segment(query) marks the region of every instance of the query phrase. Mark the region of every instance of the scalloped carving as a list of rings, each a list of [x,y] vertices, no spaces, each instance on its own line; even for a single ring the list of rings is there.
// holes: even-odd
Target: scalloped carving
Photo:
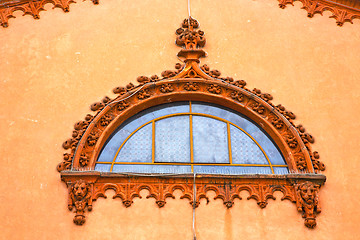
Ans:
[[[289,4],[294,5],[293,3],[296,1],[300,1],[303,5],[302,9],[304,9],[307,11],[307,15],[310,19],[316,14],[322,14],[325,10],[330,11],[333,15],[329,18],[335,18],[337,26],[343,26],[344,22],[349,22],[353,25],[353,19],[360,18],[360,5],[353,6],[355,3],[348,1],[344,0],[338,3],[336,1],[318,0],[279,0],[279,7],[283,9]]]
[[[85,222],[85,209],[91,210],[93,201],[100,197],[107,198],[105,192],[110,189],[115,191],[113,198],[120,198],[125,207],[130,207],[133,203],[133,198],[141,198],[140,191],[145,189],[149,192],[146,198],[154,198],[158,208],[165,207],[167,198],[174,198],[174,191],[178,190],[182,191],[182,195],[179,199],[188,199],[190,204],[198,207],[201,199],[206,199],[208,203],[210,200],[206,193],[213,190],[215,194],[214,200],[221,199],[227,208],[231,208],[234,204],[234,199],[243,200],[240,196],[241,191],[247,191],[249,195],[248,199],[254,199],[260,208],[266,208],[269,199],[275,200],[274,192],[279,191],[283,193],[281,200],[288,200],[296,204],[297,209],[302,213],[307,227],[312,228],[316,225],[315,219],[320,210],[318,199],[318,191],[325,180],[324,176],[320,175],[308,178],[304,182],[304,176],[296,175],[289,175],[285,177],[279,178],[269,175],[264,175],[260,178],[248,175],[241,178],[237,178],[233,176],[227,177],[226,176],[216,177],[209,175],[201,175],[195,180],[196,184],[196,195],[194,198],[194,193],[193,176],[185,175],[175,178],[168,176],[148,176],[112,174],[108,174],[109,180],[105,181],[98,173],[90,172],[81,174],[81,179],[74,181],[77,177],[76,172],[64,172],[61,177],[67,184],[69,188],[69,208],[71,211],[73,206],[77,206],[74,221],[76,224],[81,225]],[[79,190],[81,195],[76,195]]]
[[[25,15],[29,15],[33,16],[34,19],[40,19],[40,14],[39,16],[40,11],[45,11],[44,6],[44,5],[48,3],[51,3],[55,6],[52,8],[60,8],[65,12],[69,12],[70,8],[69,7],[71,3],[75,3],[75,1],[71,0],[43,0],[39,1],[33,0],[24,0],[26,1],[15,2],[15,3],[10,1],[6,2],[0,6],[0,25],[6,28],[9,24],[8,23],[9,18],[16,18],[13,16],[13,12],[19,10],[23,12],[23,16]],[[93,3],[97,5],[96,0],[93,0]]]
[[[330,11],[333,15],[329,18],[334,18],[338,26],[342,26],[346,22],[353,23],[352,19],[360,18],[360,5],[346,0],[339,1],[317,0],[279,0],[279,7],[283,9],[289,4],[293,5],[294,1],[300,1],[303,5],[302,9],[307,10],[307,16],[311,18],[316,14],[322,14],[325,10]],[[0,7],[0,24],[5,28],[9,26],[8,20],[15,17],[12,12],[19,10],[23,12],[23,15],[31,15],[35,19],[40,19],[39,11],[45,11],[44,4],[51,3],[55,6],[52,8],[61,8],[65,13],[70,11],[70,3],[77,3],[72,0],[24,0],[19,2],[5,1]],[[176,45],[183,46],[187,49],[194,49],[204,46],[206,41],[204,37],[204,32],[200,30],[196,30],[199,25],[195,19],[190,20],[191,31],[189,28],[189,20],[185,19],[181,27],[176,32],[177,36]],[[163,77],[166,78],[174,76],[178,71],[165,71]],[[95,5],[99,4],[99,0],[91,0]],[[209,74],[215,76],[217,73],[216,72]]]

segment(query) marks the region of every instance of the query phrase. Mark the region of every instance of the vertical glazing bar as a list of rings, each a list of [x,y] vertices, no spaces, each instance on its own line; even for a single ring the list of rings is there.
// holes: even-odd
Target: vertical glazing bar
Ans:
[[[192,120],[192,116],[190,113],[189,117],[190,127],[190,151],[191,165],[191,169],[193,173],[193,165],[194,161],[193,150],[193,131]]]
[[[155,163],[155,122],[153,119],[152,124],[152,163]]]
[[[228,143],[229,159],[229,163],[232,164],[232,155],[231,140],[230,129],[230,125],[231,124],[227,123],[227,131]]]
[[[194,172],[193,167],[194,158],[193,157],[193,135],[192,120],[192,116],[190,113],[189,117],[189,121],[190,125],[189,130],[190,128],[190,151],[191,167],[191,171]],[[189,102],[189,111],[191,114],[192,110],[192,104],[190,100]]]

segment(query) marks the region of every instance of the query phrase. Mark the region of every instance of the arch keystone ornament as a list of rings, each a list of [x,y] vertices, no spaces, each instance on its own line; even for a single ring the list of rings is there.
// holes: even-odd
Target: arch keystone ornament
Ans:
[[[140,83],[136,86],[130,83],[126,86],[116,87],[113,91],[117,96],[113,99],[107,97],[91,105],[92,115],[88,114],[84,119],[76,123],[71,138],[63,142],[63,148],[68,151],[64,154],[63,160],[57,167],[62,179],[66,184],[69,190],[69,210],[75,211],[74,223],[81,225],[85,223],[86,210],[91,211],[93,203],[100,197],[106,198],[105,191],[111,189],[115,191],[114,198],[120,198],[125,207],[130,207],[135,197],[141,198],[140,191],[146,189],[149,193],[147,198],[154,198],[158,207],[166,207],[166,198],[174,198],[173,192],[179,189],[182,193],[181,199],[185,198],[189,200],[191,206],[197,207],[200,203],[200,199],[210,200],[207,195],[207,191],[215,191],[215,199],[222,199],[226,208],[232,208],[235,198],[241,199],[240,191],[249,191],[249,199],[255,200],[260,208],[266,208],[269,199],[275,199],[274,192],[279,191],[283,193],[281,200],[288,200],[296,204],[297,209],[305,219],[305,227],[314,228],[316,224],[316,215],[320,213],[319,196],[319,190],[326,180],[325,176],[320,173],[325,170],[325,165],[320,160],[319,152],[312,152],[311,144],[315,141],[302,125],[295,125],[294,120],[296,115],[282,106],[272,104],[273,96],[258,89],[248,90],[244,80],[235,80],[230,77],[221,77],[221,73],[205,65],[200,65],[200,59],[206,55],[202,49],[206,41],[204,32],[199,29],[199,22],[192,18],[184,20],[181,26],[176,32],[177,38],[175,43],[183,49],[177,55],[184,60],[184,64],[177,63],[174,70],[168,70],[163,72],[160,77],[156,75],[150,77],[141,76],[136,79]],[[230,109],[241,114],[255,123],[269,136],[284,158],[290,174],[244,174],[240,175],[204,174],[170,174],[146,174],[103,172],[95,171],[95,165],[101,151],[111,136],[126,120],[145,109],[167,103],[173,103],[183,101],[197,101],[216,104]]]

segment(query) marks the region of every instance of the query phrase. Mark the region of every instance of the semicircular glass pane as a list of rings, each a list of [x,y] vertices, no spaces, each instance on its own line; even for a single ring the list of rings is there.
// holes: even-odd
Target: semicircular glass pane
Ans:
[[[240,114],[229,109],[212,104],[199,102],[176,102],[152,107],[137,114],[125,121],[109,138],[101,152],[95,166],[95,170],[106,172],[168,173],[233,174],[231,175],[256,173],[269,174],[288,174],[288,168],[279,150],[265,132],[250,120]]]

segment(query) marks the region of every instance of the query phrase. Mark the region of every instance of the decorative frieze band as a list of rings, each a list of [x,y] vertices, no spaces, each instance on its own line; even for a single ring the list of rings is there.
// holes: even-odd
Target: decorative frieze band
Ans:
[[[329,17],[335,19],[338,26],[343,26],[344,23],[347,22],[353,23],[352,19],[360,18],[360,9],[360,5],[355,5],[358,7],[354,7],[352,2],[344,0],[340,3],[336,1],[324,0],[279,0],[279,7],[283,9],[289,4],[294,5],[294,1],[300,1],[303,5],[302,9],[304,9],[308,12],[307,17],[312,18],[316,14],[321,14],[325,11],[330,11],[333,15]]]
[[[80,225],[85,223],[85,215],[86,210],[91,211],[93,203],[100,197],[106,198],[106,191],[110,189],[115,191],[113,198],[120,198],[125,207],[130,207],[133,203],[133,198],[141,198],[140,191],[147,190],[148,194],[145,198],[154,198],[156,205],[160,208],[165,207],[167,198],[175,198],[174,193],[175,190],[180,190],[182,194],[179,199],[188,199],[191,205],[199,206],[201,199],[211,200],[207,195],[207,191],[214,191],[215,195],[214,199],[221,199],[227,208],[231,208],[234,204],[234,198],[241,200],[240,193],[246,190],[249,194],[248,199],[254,199],[260,208],[266,208],[269,199],[275,200],[274,191],[280,191],[283,195],[281,200],[288,200],[296,204],[297,209],[305,219],[305,225],[310,228],[316,227],[316,216],[320,211],[320,207],[318,199],[318,190],[325,181],[325,175],[313,175],[305,177],[297,174],[281,176],[267,175],[218,176],[204,175],[199,175],[194,179],[193,175],[162,176],[150,175],[128,175],[112,173],[108,174],[102,174],[98,172],[82,172],[81,174],[72,172],[62,172],[61,175],[63,181],[67,184],[69,191],[69,210],[75,212],[74,223]],[[194,183],[196,188],[196,196],[194,196]]]
[[[308,12],[307,16],[311,18],[316,14],[322,14],[326,10],[333,14],[329,17],[335,19],[338,26],[342,26],[346,22],[354,23],[351,21],[356,18],[360,18],[360,9],[349,1],[343,1],[339,3],[335,1],[325,0],[279,0],[279,8],[285,8],[289,4],[294,5],[294,1],[300,1],[303,5],[302,9],[304,9]],[[35,19],[40,19],[40,12],[45,11],[44,6],[45,4],[50,3],[54,5],[54,8],[61,8],[65,12],[69,12],[70,3],[75,3],[75,0],[13,0],[15,1],[5,0],[0,3],[0,24],[5,28],[9,26],[8,20],[15,17],[12,13],[19,10],[23,12],[23,15],[31,15]],[[192,44],[190,43],[186,43],[182,41],[182,36],[187,32],[176,32],[179,36],[177,40],[177,44]],[[200,31],[197,36],[200,40],[197,44],[204,45],[205,41],[202,37],[202,32]],[[99,4],[99,0],[90,0],[95,4]]]

